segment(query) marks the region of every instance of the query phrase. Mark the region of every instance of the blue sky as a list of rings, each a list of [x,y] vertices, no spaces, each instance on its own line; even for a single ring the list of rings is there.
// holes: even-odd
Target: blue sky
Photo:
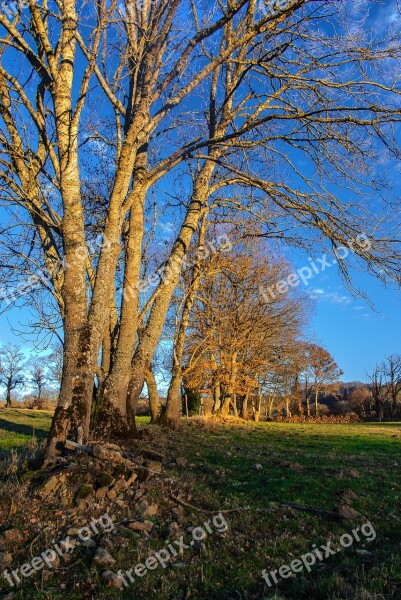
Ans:
[[[366,372],[370,372],[376,363],[390,353],[401,353],[401,292],[392,287],[385,288],[376,280],[366,274],[354,273],[353,284],[358,288],[365,290],[374,306],[374,309],[363,299],[353,297],[349,291],[345,289],[337,272],[334,268],[313,277],[306,289],[316,302],[316,308],[311,320],[310,332],[314,339],[326,347],[332,354],[344,372],[343,378],[347,380],[366,379]],[[370,3],[366,0],[355,0],[349,4],[355,11],[357,24],[359,14],[369,4],[374,7],[369,18],[377,23],[376,34],[390,26],[400,27],[401,23],[400,16],[396,9],[396,2],[392,0],[377,4]],[[14,309],[4,315],[0,315],[0,345],[9,342],[22,343],[28,347],[27,343],[19,338],[12,332],[12,328],[22,330],[24,325],[29,321],[29,312],[25,309]],[[292,260],[295,269],[308,265],[307,256],[296,255],[288,251],[288,257]],[[395,175],[400,176],[399,170]]]

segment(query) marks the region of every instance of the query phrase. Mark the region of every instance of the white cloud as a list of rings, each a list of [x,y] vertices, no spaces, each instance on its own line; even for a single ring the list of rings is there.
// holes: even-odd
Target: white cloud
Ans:
[[[327,291],[321,288],[315,288],[310,290],[310,296],[315,299],[320,299],[336,305],[349,305],[351,302],[351,298],[347,295],[336,292]]]

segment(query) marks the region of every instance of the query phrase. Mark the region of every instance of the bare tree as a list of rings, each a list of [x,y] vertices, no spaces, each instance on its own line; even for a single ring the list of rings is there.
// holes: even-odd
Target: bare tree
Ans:
[[[94,428],[116,437],[134,433],[136,403],[160,337],[184,258],[205,207],[219,196],[227,212],[248,211],[279,237],[307,247],[322,239],[330,249],[353,245],[354,258],[380,277],[399,278],[398,216],[394,209],[378,221],[370,208],[373,191],[385,205],[386,181],[376,179],[372,166],[382,156],[399,156],[393,125],[400,121],[398,74],[391,66],[400,58],[400,41],[389,34],[378,43],[373,31],[364,36],[349,27],[340,3],[320,2],[318,7],[306,0],[292,0],[263,12],[256,0],[224,0],[206,11],[201,0],[101,1],[93,4],[72,0],[49,1],[44,7],[32,1],[15,15],[0,14],[1,200],[10,217],[1,234],[4,256],[1,269],[8,286],[5,303],[9,306],[22,296],[35,303],[35,285],[59,312],[54,321],[45,310],[41,321],[54,329],[62,322],[64,351],[61,393],[50,436],[48,455],[77,427],[89,433],[95,382],[100,409]],[[141,296],[146,215],[155,195],[164,210],[168,195],[161,183],[181,169],[186,176],[195,173],[192,186],[175,208],[174,243],[169,247],[160,282],[145,297]],[[339,268],[348,282],[350,263],[339,258]],[[354,242],[362,231],[372,238],[369,245]],[[302,171],[294,157],[301,155],[307,166]]]
[[[392,416],[394,417],[398,414],[401,389],[401,355],[391,355],[386,358],[384,366],[387,383],[389,396],[391,401],[391,408]]]
[[[6,406],[11,407],[11,392],[17,388],[24,385],[26,377],[25,376],[25,357],[20,347],[12,344],[8,344],[0,348],[0,384],[6,388]]]
[[[30,363],[29,368],[30,382],[36,387],[37,391],[37,398],[41,399],[43,390],[46,383],[48,379],[47,372],[46,363],[46,359],[42,358],[34,358]]]
[[[384,418],[384,407],[390,396],[390,390],[386,380],[386,369],[384,363],[375,366],[373,372],[369,377],[371,382],[370,386],[375,404],[376,418],[381,422]]]

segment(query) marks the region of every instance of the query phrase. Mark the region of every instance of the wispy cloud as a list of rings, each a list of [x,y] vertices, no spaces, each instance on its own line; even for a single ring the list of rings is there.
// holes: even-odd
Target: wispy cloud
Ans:
[[[326,301],[332,304],[341,305],[349,305],[352,301],[350,297],[344,294],[338,292],[334,292],[326,290],[322,288],[314,288],[310,290],[310,296],[315,299],[320,300]]]

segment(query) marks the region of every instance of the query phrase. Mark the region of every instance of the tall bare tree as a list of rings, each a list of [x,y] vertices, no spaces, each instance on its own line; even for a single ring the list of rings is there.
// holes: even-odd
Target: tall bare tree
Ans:
[[[374,32],[365,36],[349,26],[340,3],[290,0],[265,11],[257,0],[225,0],[210,7],[201,0],[99,1],[89,11],[87,2],[76,0],[48,0],[42,5],[30,0],[13,15],[0,12],[1,202],[8,212],[10,225],[3,228],[1,238],[5,258],[0,267],[8,284],[5,302],[9,305],[23,295],[36,302],[31,288],[38,285],[46,297],[51,294],[63,328],[64,359],[60,400],[51,431],[48,455],[77,427],[88,435],[95,383],[99,405],[97,428],[106,436],[130,435],[135,427],[135,405],[160,336],[183,260],[207,202],[221,195],[227,211],[247,210],[260,220],[268,231],[305,247],[325,239],[329,248],[353,245],[355,258],[381,277],[399,277],[399,254],[396,210],[376,221],[377,195],[386,204],[386,181],[376,179],[372,166],[382,156],[399,155],[392,125],[399,121],[399,75],[391,68],[400,56],[400,42],[390,34],[379,42]],[[160,206],[166,207],[166,188],[180,168],[187,175],[196,164],[196,177],[175,212],[174,242],[169,248],[161,279],[145,299],[141,295],[146,216],[155,196]],[[354,241],[362,231],[372,238],[369,247]],[[340,271],[349,282],[349,264],[339,257]],[[44,322],[55,328],[55,322],[45,314]],[[308,167],[299,169],[298,155]],[[20,288],[29,275],[30,285]]]

